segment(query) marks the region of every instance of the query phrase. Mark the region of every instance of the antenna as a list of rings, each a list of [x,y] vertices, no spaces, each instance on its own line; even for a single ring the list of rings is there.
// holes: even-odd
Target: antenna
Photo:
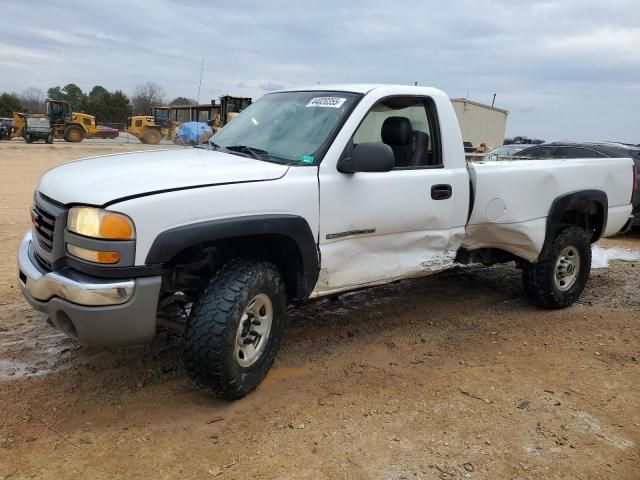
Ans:
[[[201,68],[200,79],[198,89],[197,100],[197,104],[199,104],[199,103],[201,88],[203,74],[204,64],[205,59],[203,56]]]
[[[491,106],[494,107],[496,98],[496,95],[498,94],[494,93],[493,96],[493,98]]]

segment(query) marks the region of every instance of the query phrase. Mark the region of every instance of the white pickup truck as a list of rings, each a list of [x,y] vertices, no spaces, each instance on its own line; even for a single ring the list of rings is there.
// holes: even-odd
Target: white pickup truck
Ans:
[[[212,137],[206,148],[173,149],[104,156],[67,163],[44,173],[38,185],[32,210],[33,227],[25,236],[19,250],[19,282],[26,299],[56,327],[84,343],[117,346],[149,341],[160,322],[183,326],[185,368],[197,385],[218,397],[236,399],[255,389],[271,366],[283,335],[287,305],[351,290],[440,272],[458,263],[496,263],[513,261],[522,270],[524,292],[533,303],[549,308],[569,307],[580,295],[589,277],[592,242],[620,231],[630,218],[634,181],[632,159],[485,161],[466,163],[461,135],[451,102],[443,92],[432,88],[380,85],[341,85],[291,90],[267,94]]]

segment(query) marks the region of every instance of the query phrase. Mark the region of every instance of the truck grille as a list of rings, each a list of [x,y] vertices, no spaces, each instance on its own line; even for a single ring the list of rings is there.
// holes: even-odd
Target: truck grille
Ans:
[[[31,212],[33,223],[33,240],[34,252],[39,260],[44,264],[48,266],[52,266],[59,260],[65,256],[64,245],[64,231],[68,209],[63,205],[37,192],[36,192]]]
[[[36,205],[34,204],[32,212],[34,216],[34,224],[36,235],[42,246],[46,251],[51,252],[53,247],[55,226],[56,220],[54,216],[44,211]]]

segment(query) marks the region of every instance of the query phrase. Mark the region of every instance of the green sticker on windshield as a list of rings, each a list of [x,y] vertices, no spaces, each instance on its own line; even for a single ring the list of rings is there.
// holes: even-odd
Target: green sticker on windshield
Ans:
[[[315,157],[312,155],[303,155],[300,157],[300,161],[307,164],[313,164],[315,160]]]

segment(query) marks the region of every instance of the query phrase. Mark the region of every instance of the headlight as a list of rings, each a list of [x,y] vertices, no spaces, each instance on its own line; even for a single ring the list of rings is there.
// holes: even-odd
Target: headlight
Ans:
[[[89,207],[74,207],[69,210],[67,225],[68,230],[77,234],[89,237],[106,239],[123,240],[135,239],[135,230],[134,225],[131,219],[125,215],[106,210]]]

